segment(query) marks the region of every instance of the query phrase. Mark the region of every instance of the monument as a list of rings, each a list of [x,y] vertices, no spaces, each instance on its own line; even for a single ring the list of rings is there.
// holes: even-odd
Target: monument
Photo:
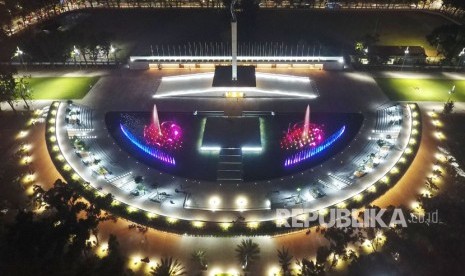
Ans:
[[[237,1],[238,0],[233,0],[230,5],[231,23],[231,66],[216,66],[212,86],[215,87],[256,87],[256,83],[255,66],[238,66],[237,58],[238,54],[238,50],[237,43],[238,45],[237,30],[237,19],[234,7]]]
[[[231,3],[230,9],[231,13],[231,39],[232,59],[232,81],[237,81],[237,20],[236,15],[234,9],[234,5],[236,4],[237,0],[233,0]]]

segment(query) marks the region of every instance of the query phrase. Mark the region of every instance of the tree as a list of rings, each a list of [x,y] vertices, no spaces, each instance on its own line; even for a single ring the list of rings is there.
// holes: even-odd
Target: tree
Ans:
[[[379,42],[379,34],[375,33],[376,34],[366,34],[360,38],[360,39],[356,45],[357,46],[359,46],[359,50],[363,50],[367,48],[371,47],[375,45]]]
[[[363,57],[367,57],[368,60],[370,64],[376,63],[377,59],[377,58],[370,50],[371,47],[375,45],[379,42],[379,34],[365,34],[365,35],[358,39],[355,43],[355,51],[356,55],[360,58]]]
[[[99,222],[106,219],[106,215],[101,213],[97,208],[82,201],[75,191],[78,184],[74,183],[67,184],[58,179],[50,190],[46,191],[38,186],[34,186],[34,204],[47,209],[39,215],[25,210],[19,212],[14,223],[8,226],[5,237],[0,237],[0,266],[4,275],[62,275],[64,270],[69,275],[110,275],[103,273],[97,273],[98,260],[92,252],[89,240],[92,230],[96,228]],[[112,261],[111,266],[115,269],[124,265],[125,261],[121,262],[119,266],[115,265],[119,262]],[[110,238],[110,258],[112,258],[113,243]],[[114,275],[122,275],[120,272]]]
[[[3,32],[3,26],[8,26],[8,28],[10,31],[11,33],[11,13],[6,4],[8,3],[2,4],[1,2],[0,5],[0,32]]]
[[[455,60],[459,61],[459,54],[465,46],[465,27],[460,25],[443,25],[436,28],[428,35],[427,34],[426,38],[430,45],[436,47],[438,55],[443,55],[447,62],[451,62]]]
[[[7,102],[15,113],[16,111],[15,107],[14,109],[14,104],[17,98],[16,95],[16,88],[15,90],[16,84],[14,76],[16,72],[16,71],[13,67],[9,66],[0,66],[0,103],[3,102]]]
[[[348,271],[347,275],[352,276],[359,276],[382,275],[401,275],[396,263],[392,257],[382,253],[376,252],[366,255],[362,255],[356,258],[349,264]]]
[[[442,113],[446,115],[451,114],[453,110],[455,105],[453,101],[449,101],[444,104],[443,112]]]
[[[124,275],[125,271],[125,267],[127,260],[127,258],[121,254],[120,246],[116,236],[110,235],[108,242],[108,247],[107,251],[109,253],[102,259],[99,266],[97,270],[97,275]]]
[[[244,271],[248,271],[249,267],[256,261],[259,260],[260,249],[258,244],[253,242],[251,238],[246,240],[243,239],[239,245],[238,244],[235,250],[236,252],[236,257],[241,265]]]
[[[54,213],[58,223],[57,228],[64,234],[63,238],[67,240],[62,241],[62,246],[66,246],[67,250],[67,256],[70,258],[76,258],[82,254],[86,248],[86,244],[90,237],[91,233],[96,232],[98,226],[101,222],[109,220],[115,221],[114,216],[107,214],[100,209],[99,205],[86,203],[81,200],[80,195],[76,192],[78,183],[74,182],[66,183],[58,179],[52,188],[47,191],[43,190],[40,186],[34,186],[34,200],[41,206]],[[85,217],[81,217],[84,212]],[[73,237],[71,240],[69,236]]]
[[[326,270],[326,266],[325,265],[330,254],[329,248],[325,246],[324,246],[317,248],[317,253],[315,261],[313,261],[303,258],[305,259],[297,260],[296,263],[298,267],[299,265],[299,271],[297,272],[297,276],[310,276],[325,275]]]
[[[452,10],[454,16],[460,9],[465,9],[465,2],[464,2],[461,0],[443,0],[443,6],[450,7]]]
[[[281,247],[283,248],[280,251],[279,249],[277,250],[278,256],[278,261],[281,268],[281,272],[282,272],[284,276],[288,276],[292,274],[291,273],[290,268],[293,257],[289,252],[288,248]]]
[[[139,176],[141,175],[137,176],[134,178],[134,182],[137,184],[138,184],[142,183],[144,179],[143,180],[143,176]]]
[[[191,261],[202,271],[204,271],[208,269],[208,263],[205,250],[197,250],[193,252],[191,256]]]
[[[17,79],[16,88],[16,92],[15,94],[19,96],[24,102],[27,109],[28,109],[29,111],[30,107],[27,101],[32,99],[32,89],[31,89],[29,81],[28,80],[32,77],[28,76],[24,76]]]
[[[329,262],[329,269],[330,269],[337,265],[339,258],[343,260],[347,260],[353,256],[353,251],[348,248],[349,244],[359,241],[359,239],[353,227],[339,228],[334,226],[323,231],[324,237],[328,240],[329,244],[329,250],[330,256],[332,253],[332,258],[328,260]],[[322,260],[317,263],[322,263]]]
[[[162,258],[155,268],[154,269],[153,268],[152,275],[157,276],[174,276],[185,275],[186,273],[183,266],[182,265],[177,259],[174,259],[171,257],[167,258]]]

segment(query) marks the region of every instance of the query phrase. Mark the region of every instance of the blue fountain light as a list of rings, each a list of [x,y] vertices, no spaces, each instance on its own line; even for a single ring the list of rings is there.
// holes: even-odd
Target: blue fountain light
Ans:
[[[284,164],[286,167],[299,163],[312,157],[313,156],[318,154],[328,148],[334,143],[342,136],[345,131],[345,127],[344,125],[341,129],[334,133],[329,137],[321,144],[319,146],[302,150],[292,155],[288,158],[286,159]]]
[[[141,142],[131,133],[121,124],[120,123],[120,128],[122,132],[125,136],[127,138],[138,148],[144,152],[150,155],[163,162],[171,165],[175,165],[175,159],[166,153],[160,150],[153,147],[150,147]]]

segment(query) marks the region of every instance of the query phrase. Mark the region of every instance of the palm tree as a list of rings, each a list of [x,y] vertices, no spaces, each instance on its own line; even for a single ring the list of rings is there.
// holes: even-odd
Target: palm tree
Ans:
[[[196,264],[199,268],[200,270],[204,271],[208,269],[208,263],[205,250],[197,250],[192,253],[191,258],[192,262]]]
[[[176,259],[171,258],[162,258],[161,260],[153,270],[151,275],[158,276],[177,276],[184,275],[186,274],[184,266]]]
[[[280,251],[279,249],[277,250],[278,254],[278,261],[280,265],[281,269],[281,271],[283,274],[285,276],[291,275],[291,272],[289,268],[291,264],[293,257],[294,256],[290,255],[288,248],[281,247],[283,248]]]
[[[296,275],[299,276],[321,275],[325,275],[325,271],[324,266],[323,264],[319,264],[313,261],[304,258],[300,260],[296,260],[296,263],[299,268]]]
[[[258,244],[253,242],[251,239],[244,240],[244,238],[238,246],[237,244],[236,251],[236,256],[244,271],[248,271],[248,269],[251,264],[259,259],[260,249]]]

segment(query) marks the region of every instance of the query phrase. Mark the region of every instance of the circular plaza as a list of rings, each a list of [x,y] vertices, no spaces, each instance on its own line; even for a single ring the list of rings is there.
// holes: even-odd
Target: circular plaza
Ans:
[[[461,274],[462,227],[457,222],[463,208],[463,125],[465,121],[465,42],[459,39],[464,30],[465,10],[444,1],[421,1],[417,3],[330,3],[320,0],[313,3],[278,3],[250,1],[211,2],[63,1],[26,6],[0,2],[0,15],[11,16],[0,24],[0,113],[0,147],[4,156],[0,163],[0,222],[0,265],[7,275],[67,274],[72,275],[200,275],[223,276],[256,275],[368,275]]]
[[[292,216],[277,216],[277,210],[293,209],[292,217],[302,218],[311,211],[325,214],[332,207],[358,207],[382,194],[394,184],[407,168],[415,153],[419,132],[419,112],[416,105],[397,103],[374,98],[362,104],[356,98],[340,102],[339,97],[351,91],[328,91],[319,85],[320,71],[314,72],[315,77],[276,73],[271,70],[255,71],[258,87],[253,89],[224,87],[210,88],[215,73],[205,72],[187,74],[183,71],[150,70],[139,80],[125,86],[115,77],[97,85],[92,89],[99,89],[98,97],[85,102],[55,102],[49,113],[47,139],[52,159],[64,176],[76,181],[84,194],[93,197],[112,195],[110,210],[124,217],[158,228],[179,233],[229,235],[251,233],[267,235],[290,231],[280,225]],[[130,93],[134,89],[145,90],[137,96],[111,98],[110,94],[118,86]]]

